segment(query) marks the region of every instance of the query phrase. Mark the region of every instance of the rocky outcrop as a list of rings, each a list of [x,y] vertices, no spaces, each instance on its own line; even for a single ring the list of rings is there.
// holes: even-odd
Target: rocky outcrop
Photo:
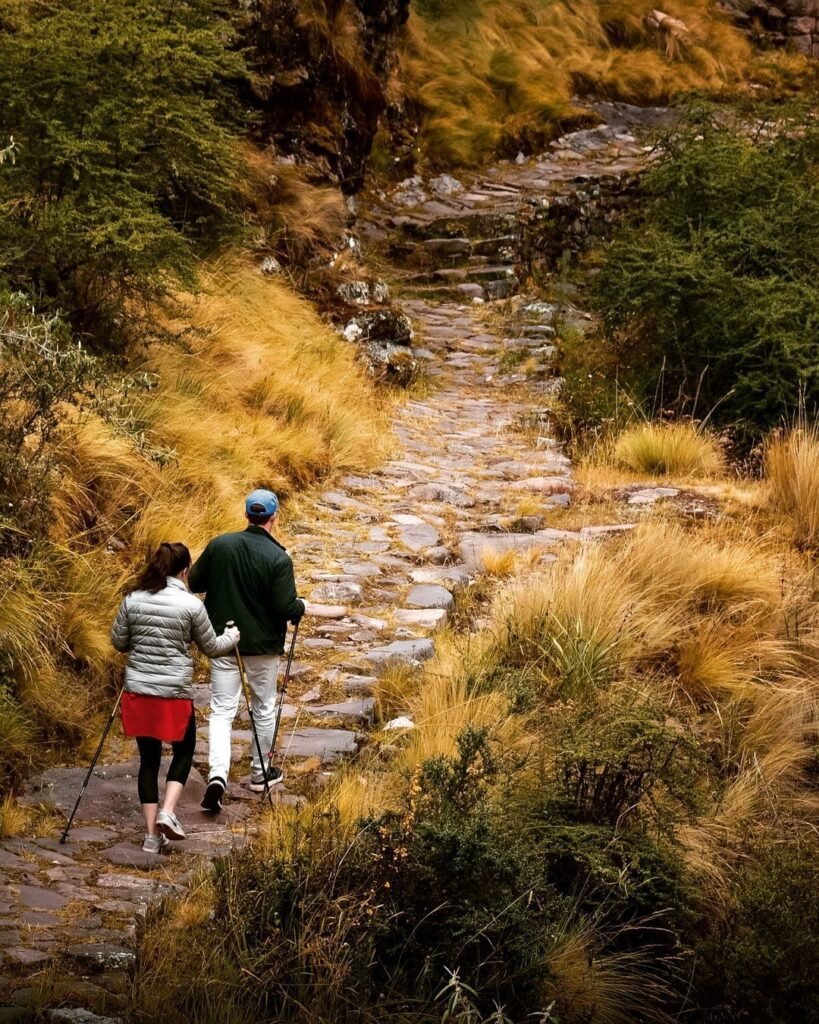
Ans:
[[[326,179],[339,185],[347,194],[358,190],[380,117],[386,106],[385,86],[392,67],[398,34],[408,17],[410,0],[316,0],[306,5],[303,0],[249,0],[243,35],[250,47],[252,63],[257,74],[256,98],[263,114],[258,131],[262,144],[273,142],[279,150],[315,167]]]
[[[806,56],[819,57],[819,0],[777,0],[771,3],[766,0],[722,0],[722,6],[730,13],[736,23],[748,31],[759,44],[770,46],[790,46]]]

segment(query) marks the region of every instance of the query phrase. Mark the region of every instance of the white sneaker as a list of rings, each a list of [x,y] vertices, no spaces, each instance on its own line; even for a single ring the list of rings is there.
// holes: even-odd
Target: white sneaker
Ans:
[[[161,810],[159,810],[156,821],[158,830],[169,840],[184,840],[186,835],[182,827],[175,814]]]
[[[153,835],[147,834],[144,839],[142,846],[143,851],[156,854],[165,854],[169,851],[170,843],[166,836],[160,833],[157,833]]]

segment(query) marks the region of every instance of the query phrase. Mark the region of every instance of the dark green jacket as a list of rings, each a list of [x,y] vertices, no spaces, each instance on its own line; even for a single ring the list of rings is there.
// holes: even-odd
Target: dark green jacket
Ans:
[[[303,603],[297,597],[292,561],[284,548],[261,527],[250,526],[243,531],[221,535],[211,540],[189,572],[189,585],[192,592],[206,594],[205,606],[216,633],[221,634],[227,622],[233,620],[241,632],[239,649],[244,655],[279,654],[283,653],[288,620],[303,613]]]

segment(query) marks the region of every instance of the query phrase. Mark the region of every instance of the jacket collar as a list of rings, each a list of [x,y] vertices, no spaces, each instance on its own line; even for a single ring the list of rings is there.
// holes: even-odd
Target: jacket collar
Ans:
[[[175,577],[168,576],[166,579],[167,581],[167,586],[187,591],[187,587],[183,581]]]
[[[253,525],[249,525],[245,528],[244,532],[256,535],[262,535],[272,542],[283,551],[287,549],[279,542],[266,530],[261,527]]]

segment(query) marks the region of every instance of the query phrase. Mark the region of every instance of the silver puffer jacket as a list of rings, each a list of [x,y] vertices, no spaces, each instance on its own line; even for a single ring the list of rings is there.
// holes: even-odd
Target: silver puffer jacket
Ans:
[[[232,639],[225,635],[217,637],[202,602],[189,592],[181,580],[169,576],[165,588],[155,594],[142,590],[133,591],[124,598],[111,630],[111,640],[117,651],[129,653],[125,674],[125,687],[128,692],[145,695],[178,698],[192,697],[193,662],[188,649],[193,641],[210,658],[222,656],[235,647]]]

